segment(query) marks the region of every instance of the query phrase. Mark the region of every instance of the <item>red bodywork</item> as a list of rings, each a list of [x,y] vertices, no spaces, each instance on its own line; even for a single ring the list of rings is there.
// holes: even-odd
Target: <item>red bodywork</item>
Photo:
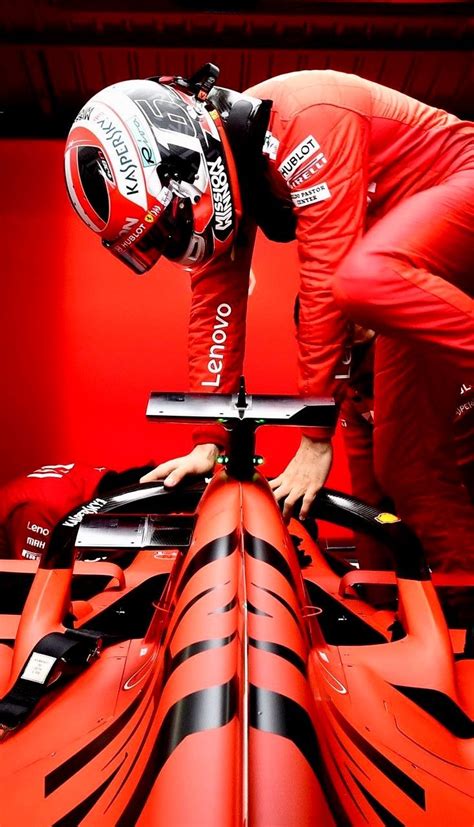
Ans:
[[[71,602],[70,581],[107,576],[106,586],[71,605],[76,627],[101,629],[101,618],[120,615],[135,593],[154,607],[139,634],[112,636],[92,664],[45,693],[26,722],[0,741],[2,827],[14,825],[185,825],[274,827],[296,825],[375,824],[438,825],[456,815],[456,825],[472,825],[473,815],[473,661],[470,657],[453,660],[452,647],[461,655],[465,633],[447,630],[431,581],[398,580],[402,633],[392,642],[393,611],[376,611],[354,595],[353,579],[364,579],[364,572],[338,577],[302,526],[294,520],[290,527],[311,562],[302,569],[294,542],[282,520],[266,481],[257,473],[252,481],[238,482],[220,470],[202,495],[189,549],[140,550],[125,569],[112,562],[79,562],[72,568],[38,569],[18,626],[19,615],[3,615],[0,620],[0,695],[4,697],[23,669],[29,653],[44,633],[64,629]],[[35,563],[2,561],[0,575],[31,577]]]

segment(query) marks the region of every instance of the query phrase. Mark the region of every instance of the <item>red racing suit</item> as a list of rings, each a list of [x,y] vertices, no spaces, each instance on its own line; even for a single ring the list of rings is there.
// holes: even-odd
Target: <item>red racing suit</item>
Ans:
[[[331,71],[304,71],[270,79],[249,90],[250,95],[273,102],[265,147],[267,181],[276,197],[293,205],[300,263],[299,387],[302,395],[342,396],[340,365],[344,350],[347,317],[377,332],[374,457],[378,479],[403,516],[420,535],[432,564],[439,568],[474,567],[474,512],[458,476],[453,457],[451,426],[460,385],[474,382],[474,327],[472,257],[474,234],[474,125],[387,88],[355,76]],[[227,259],[217,260],[193,273],[189,341],[191,389],[197,392],[234,392],[243,361],[248,277],[254,236],[250,225]],[[197,441],[219,441],[215,429],[202,429]]]
[[[4,485],[0,490],[0,557],[9,557],[19,559],[37,559],[49,544],[51,532],[59,520],[73,508],[93,498],[102,479],[109,470],[105,468],[95,468],[85,465],[72,463],[64,465],[49,465],[39,468]]]
[[[388,501],[375,475],[374,458],[374,359],[376,340],[372,339],[354,346],[350,377],[346,394],[341,406],[340,418],[348,462],[353,494],[364,501],[384,511],[393,510],[394,505]],[[474,387],[463,384],[460,390],[454,420],[456,459],[465,486],[474,504]],[[362,535],[357,538],[358,555],[361,568],[377,568],[391,567],[391,559],[386,550],[370,537]]]

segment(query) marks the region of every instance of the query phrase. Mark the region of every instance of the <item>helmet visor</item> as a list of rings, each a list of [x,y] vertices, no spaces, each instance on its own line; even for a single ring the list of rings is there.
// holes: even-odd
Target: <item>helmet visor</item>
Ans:
[[[113,242],[103,241],[104,246],[108,249],[120,260],[138,274],[142,274],[148,271],[158,260],[162,255],[173,261],[179,261],[184,255],[189,246],[193,229],[192,206],[189,199],[180,199],[175,197],[159,216],[155,223],[147,224],[146,217],[127,238],[118,239]]]

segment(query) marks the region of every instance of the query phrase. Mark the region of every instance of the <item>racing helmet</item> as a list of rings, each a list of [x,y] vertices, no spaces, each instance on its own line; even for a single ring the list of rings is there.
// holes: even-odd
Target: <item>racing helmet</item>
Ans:
[[[78,114],[68,135],[65,152],[65,173],[68,192],[72,205],[82,220],[101,237],[103,245],[138,274],[148,271],[162,255],[190,270],[231,249],[241,213],[241,201],[235,164],[219,113],[208,97],[220,70],[209,63],[192,78],[164,77],[120,82],[106,88],[92,97]]]

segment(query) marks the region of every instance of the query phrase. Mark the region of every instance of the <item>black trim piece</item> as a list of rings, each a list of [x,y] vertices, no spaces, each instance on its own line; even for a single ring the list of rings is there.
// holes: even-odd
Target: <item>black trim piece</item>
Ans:
[[[56,525],[52,532],[49,544],[42,555],[39,564],[40,569],[72,569],[75,556],[76,535],[83,518],[89,515],[105,514],[114,511],[126,510],[129,514],[139,502],[142,509],[145,502],[165,501],[165,511],[180,511],[179,506],[173,507],[173,502],[176,502],[176,488],[172,491],[166,490],[161,482],[140,484],[115,492],[107,498],[96,497],[92,500],[77,506],[66,514]],[[162,513],[162,509],[158,508],[156,513]],[[182,491],[190,492],[191,488],[187,488]]]
[[[133,827],[155,781],[164,765],[177,746],[189,735],[208,730],[225,726],[233,719],[237,711],[237,680],[235,676],[224,684],[199,690],[180,699],[167,711],[142,776],[133,794],[124,811],[116,823],[116,827]]]
[[[306,665],[303,659],[293,650],[281,644],[273,642],[259,640],[249,637],[249,645],[250,645],[257,649],[272,653],[286,660],[296,667],[304,677],[306,675]]]
[[[266,563],[279,571],[292,587],[295,590],[296,586],[290,566],[278,549],[266,541],[252,535],[248,531],[244,531],[244,547],[248,554],[255,559]]]
[[[231,611],[237,604],[237,597],[236,595],[224,606],[207,613],[209,614],[207,615],[224,613]]]
[[[451,698],[440,691],[428,688],[411,687],[392,684],[394,688],[422,709],[458,738],[463,739],[470,739],[474,737],[474,722]]]
[[[347,604],[340,601],[330,595],[323,589],[310,580],[306,579],[304,581],[310,605],[317,606],[323,610],[317,616],[317,622],[327,643],[338,646],[355,646],[385,644],[389,642],[385,636],[348,608]]]
[[[273,617],[272,615],[256,607],[249,601],[246,602],[247,609],[249,612],[258,616]]]
[[[77,827],[83,820],[94,806],[111,783],[121,768],[129,753],[126,753],[122,761],[105,781],[92,793],[64,816],[55,822],[51,827]]]
[[[227,645],[236,637],[236,630],[232,634],[222,638],[217,638],[199,641],[189,645],[178,652],[170,661],[169,670],[167,670],[167,677],[179,666],[188,659],[202,652],[225,647]]]
[[[143,701],[143,690],[122,714],[107,728],[93,740],[64,762],[45,776],[45,797],[49,796],[53,792],[92,760],[93,760],[98,753],[116,737],[131,718],[139,706]]]
[[[122,787],[126,784],[128,779],[132,773],[135,766],[141,754],[141,752],[146,741],[155,719],[155,714],[158,702],[158,694],[156,688],[150,703],[147,707],[140,719],[139,724],[141,724],[146,714],[152,706],[151,714],[144,733],[142,734],[141,741],[135,752],[133,759],[128,768],[126,773],[123,778],[121,784],[107,806],[105,812],[111,807],[119,794]]]
[[[189,582],[195,573],[210,563],[229,556],[236,550],[237,544],[237,531],[233,531],[225,536],[217,538],[203,546],[190,560],[183,572],[176,590],[176,597],[179,598],[188,582]]]
[[[342,782],[348,794],[366,822],[369,821],[367,817],[363,811],[360,805],[349,786],[340,768],[334,760],[334,765],[336,768]],[[346,770],[352,775],[353,775],[349,767],[346,763],[345,766]]]
[[[426,810],[425,792],[423,788],[370,744],[367,740],[360,735],[355,729],[342,715],[334,704],[330,701],[330,705],[332,713],[345,733],[356,746],[374,765],[377,769],[381,772],[421,808]]]
[[[200,592],[191,599],[185,606],[181,611],[179,615],[174,623],[168,642],[168,646],[169,646],[178,628],[181,621],[184,616],[200,599],[208,594],[224,585],[228,585],[230,581],[226,581],[225,583],[210,587]]]
[[[361,783],[355,776],[349,768],[348,769],[353,779],[366,799],[382,822],[387,827],[405,827],[404,823],[399,820],[374,797]]]
[[[279,693],[250,684],[249,701],[249,723],[255,729],[275,734],[291,740],[308,762],[313,772],[318,776],[318,768],[320,761],[320,753],[319,746],[311,717],[305,709],[292,699]]]
[[[401,520],[391,523],[379,522],[380,510],[344,493],[324,487],[318,493],[310,509],[310,517],[326,520],[336,525],[348,528],[372,536],[390,550],[395,564],[396,573],[399,578],[423,581],[430,580],[431,576],[421,544],[416,535]],[[299,511],[301,500],[295,504],[295,514]]]
[[[368,779],[370,779],[368,775],[359,764],[355,761],[354,757],[348,750],[334,729],[333,728],[332,733],[338,743],[339,747],[343,750],[347,757],[354,763],[355,763],[359,771]]]
[[[298,627],[301,629],[301,623],[296,612],[290,604],[282,596],[270,589],[259,585],[253,582],[252,581],[251,585],[268,593],[283,605],[293,618]]]
[[[119,753],[126,749],[128,744],[140,727],[149,709],[154,703],[154,696],[156,693],[156,688],[150,698],[150,703],[148,703],[138,719],[124,742],[119,746],[114,754],[107,762],[102,769],[104,770],[114,761]],[[130,767],[125,777],[124,783],[130,772]],[[133,768],[136,758],[135,757],[131,765]],[[160,681],[159,685],[161,689],[162,685]],[[142,748],[140,747],[138,751]]]
[[[144,638],[156,611],[156,604],[161,598],[169,579],[169,574],[155,574],[140,583],[87,621],[87,629],[112,637],[114,641]]]

